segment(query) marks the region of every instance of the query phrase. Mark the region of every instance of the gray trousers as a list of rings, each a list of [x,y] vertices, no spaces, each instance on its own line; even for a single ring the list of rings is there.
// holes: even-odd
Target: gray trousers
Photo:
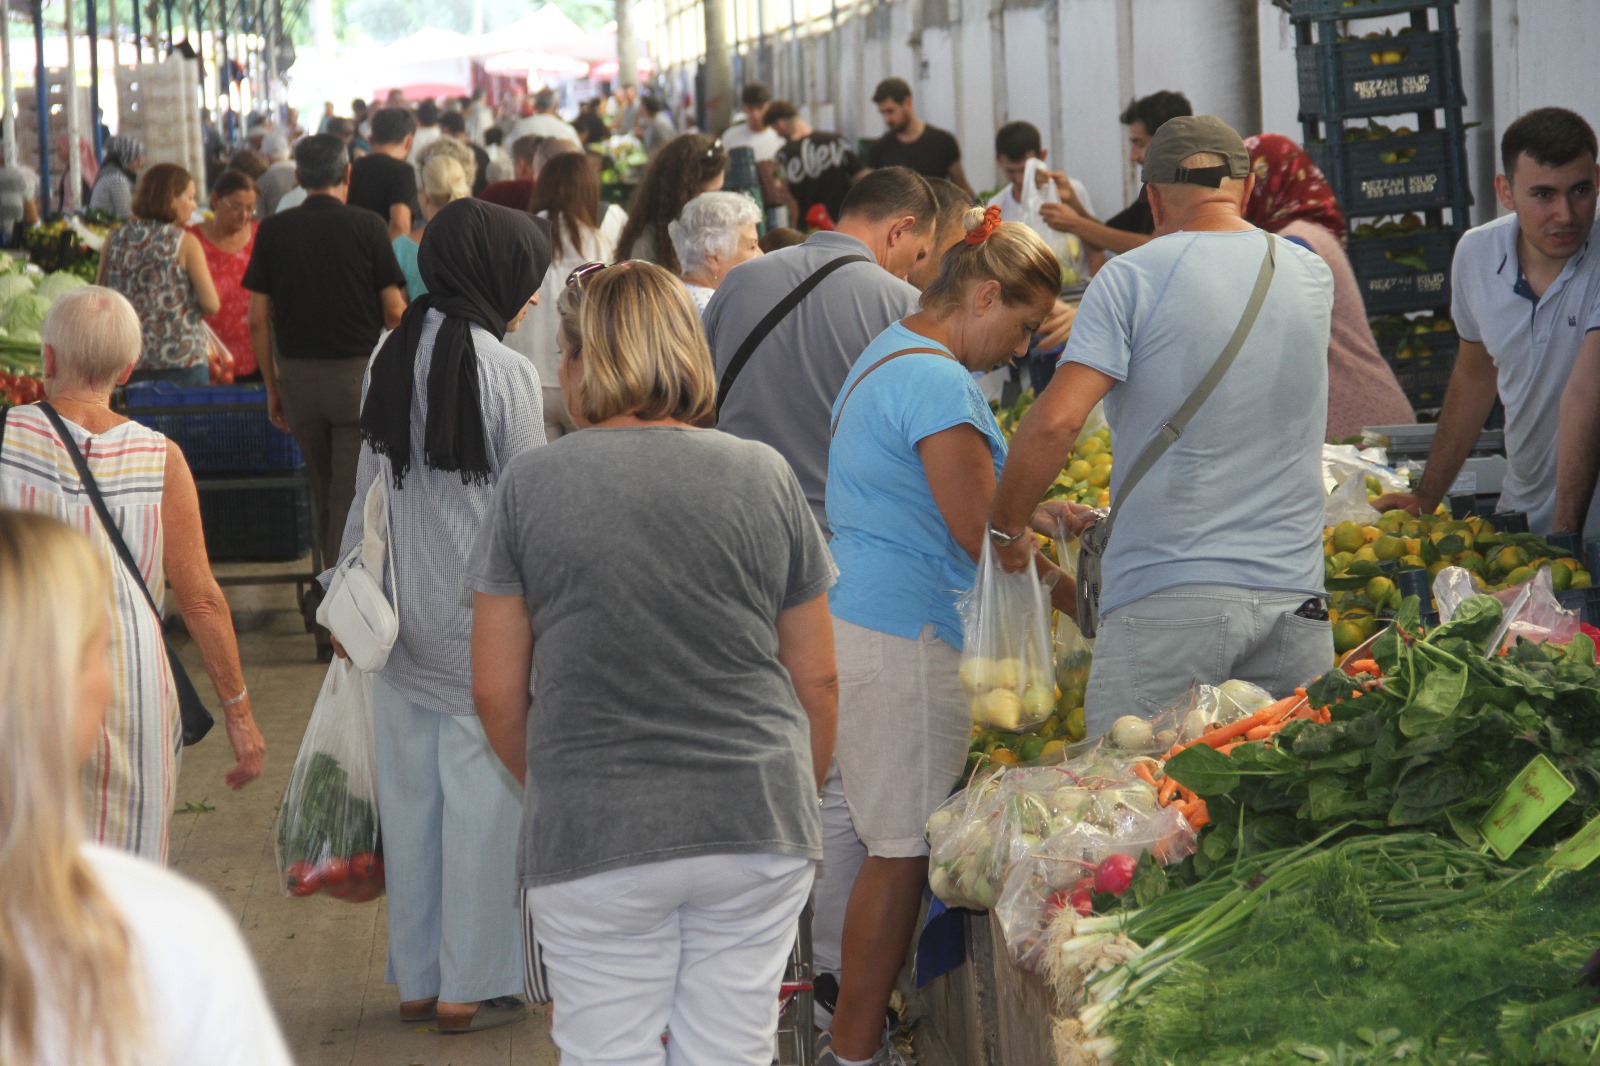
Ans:
[[[320,545],[325,567],[336,563],[346,520],[354,496],[356,471],[361,443],[360,433],[361,385],[368,359],[362,358],[332,360],[287,358],[280,355],[276,361],[279,390],[291,432],[305,459],[316,508],[313,535]]]

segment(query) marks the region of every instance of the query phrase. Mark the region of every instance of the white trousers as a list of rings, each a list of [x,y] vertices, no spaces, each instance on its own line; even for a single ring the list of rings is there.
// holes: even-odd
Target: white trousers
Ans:
[[[522,927],[515,862],[521,819],[521,790],[494,754],[476,715],[450,715],[412,702],[377,676],[373,683],[377,776],[385,864],[389,942],[386,980],[397,985],[402,1002],[437,996],[448,1002],[474,1002],[523,992]]]
[[[561,1052],[560,1066],[770,1066],[777,1024],[779,986],[813,879],[814,861],[775,854],[726,854],[677,859],[620,869],[527,890],[526,895],[555,1002],[552,1035]]]

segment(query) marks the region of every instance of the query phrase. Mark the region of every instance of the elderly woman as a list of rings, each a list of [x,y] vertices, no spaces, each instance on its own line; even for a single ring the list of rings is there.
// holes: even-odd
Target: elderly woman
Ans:
[[[526,786],[517,868],[555,1001],[553,1036],[566,1062],[661,1063],[661,1032],[669,1030],[666,1063],[765,1066],[771,1061],[781,976],[821,851],[815,794],[832,752],[836,682],[824,594],[835,571],[793,471],[772,449],[703,428],[713,416],[716,380],[698,316],[679,279],[653,264],[582,268],[562,298],[563,390],[580,431],[514,461],[505,473],[467,573],[476,597],[473,637],[474,695],[496,754]],[[536,680],[537,714],[530,715],[530,679]]]
[[[0,974],[0,1043],[9,1064],[90,1063],[105,1066],[158,1062],[184,1066],[233,1062],[287,1066],[291,1061],[234,918],[201,888],[155,864],[85,841],[85,813],[79,792],[82,770],[100,741],[116,687],[114,633],[108,608],[114,597],[104,554],[82,535],[44,515],[0,510],[0,686],[0,773],[8,800],[0,806],[0,898]]]
[[[253,180],[243,172],[228,169],[219,176],[210,194],[212,217],[189,229],[199,240],[209,274],[218,293],[220,309],[205,317],[205,322],[228,349],[234,360],[235,380],[257,380],[260,376],[248,322],[249,292],[242,287],[242,279],[253,251],[256,227],[254,218],[257,194]]]
[[[411,233],[395,237],[392,244],[397,260],[407,281],[407,301],[415,301],[428,291],[418,268],[418,253],[425,226],[442,208],[454,201],[470,195],[470,180],[457,158],[437,151],[422,165],[418,191],[419,217]]]
[[[99,266],[99,282],[125,295],[138,313],[143,344],[134,381],[166,381],[188,386],[209,384],[209,343],[202,318],[219,312],[221,303],[198,237],[182,228],[196,208],[196,186],[188,171],[175,164],[156,164],[141,177],[133,199],[133,218],[115,229],[105,243]]]
[[[373,680],[377,782],[387,876],[389,945],[387,978],[399,986],[401,1019],[411,1022],[435,1020],[441,1033],[469,1032],[522,1020],[521,920],[515,895],[512,848],[521,806],[520,786],[496,760],[473,709],[469,652],[471,613],[462,601],[465,560],[489,511],[495,484],[514,458],[543,444],[538,376],[502,339],[519,325],[545,274],[550,254],[543,228],[525,214],[466,197],[449,203],[431,219],[420,246],[419,269],[428,292],[412,302],[369,366],[361,415],[363,441],[343,548],[346,553],[362,540],[366,496],[378,478],[390,478],[389,516],[400,633],[386,664]]]
[[[885,330],[862,352],[835,402],[826,502],[840,578],[830,602],[840,672],[839,743],[823,802],[828,850],[817,895],[815,928],[819,942],[842,942],[842,966],[829,1048],[818,1066],[849,1060],[893,1062],[883,1031],[884,1012],[910,942],[927,877],[926,820],[958,783],[972,727],[957,671],[964,637],[954,592],[972,586],[1006,444],[972,376],[993,370],[1024,354],[1059,293],[1059,264],[1044,242],[1025,225],[1000,222],[999,208],[969,210],[964,234],[943,257],[938,277],[922,295],[921,310]],[[1075,608],[1072,582],[1059,579],[1052,593],[1058,610]],[[896,758],[883,759],[884,738],[894,737]]]
[[[703,313],[715,290],[730,269],[762,254],[757,227],[761,220],[761,212],[753,200],[743,194],[717,191],[701,194],[686,205],[678,218],[669,224],[668,232],[681,267],[681,273],[698,310]]]
[[[118,135],[106,140],[103,147],[103,159],[90,194],[87,206],[92,210],[108,211],[120,218],[128,218],[133,212],[133,196],[139,172],[144,162],[144,145],[138,138]]]
[[[46,404],[10,409],[0,447],[0,506],[48,513],[89,534],[111,574],[114,597],[109,638],[114,675],[109,705],[85,774],[93,839],[164,863],[181,740],[177,697],[157,618],[138,583],[142,582],[158,603],[168,582],[219,698],[237,763],[226,779],[236,790],[260,774],[265,744],[254,721],[240,663],[228,605],[209,568],[195,486],[181,451],[163,436],[109,410],[110,392],[129,377],[139,350],[139,322],[127,300],[108,289],[90,285],[58,298],[42,325]],[[87,494],[73,452],[81,455],[141,573],[136,577],[121,561]],[[65,439],[50,418],[51,410],[60,417]]]

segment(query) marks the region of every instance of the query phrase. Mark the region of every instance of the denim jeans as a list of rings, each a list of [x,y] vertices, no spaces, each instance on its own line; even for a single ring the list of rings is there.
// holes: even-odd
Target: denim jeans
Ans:
[[[1117,718],[1127,714],[1151,718],[1179,700],[1195,682],[1215,685],[1232,678],[1250,681],[1279,698],[1333,667],[1334,657],[1330,622],[1306,618],[1294,613],[1311,598],[1304,593],[1259,590],[1223,585],[1184,585],[1160,591],[1115,609],[1102,620],[1084,704],[1088,736],[1103,735]]]

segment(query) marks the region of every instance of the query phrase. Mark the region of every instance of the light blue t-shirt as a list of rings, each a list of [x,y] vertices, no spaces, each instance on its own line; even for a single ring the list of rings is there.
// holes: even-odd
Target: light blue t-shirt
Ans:
[[[1317,255],[1291,242],[1278,240],[1274,278],[1257,321],[1233,364],[1177,441],[1163,454],[1120,508],[1102,569],[1102,611],[1106,612],[1177,585],[1208,584],[1324,595],[1322,541],[1324,505],[1321,458],[1328,389],[1327,359],[1333,291],[1332,272]],[[1104,402],[1114,439],[1113,500],[1139,455],[1210,370],[1238,325],[1266,252],[1262,230],[1182,233],[1169,234],[1109,261],[1087,288],[1060,363],[1080,363],[1118,380]]]
[[[913,640],[931,623],[940,639],[960,650],[963,634],[955,602],[974,582],[977,566],[953,538],[931,492],[917,445],[921,440],[962,423],[974,426],[990,444],[997,476],[1007,449],[993,414],[967,369],[952,358],[923,353],[900,356],[878,368],[852,393],[853,382],[886,355],[909,348],[944,347],[895,323],[874,339],[853,366],[833,407],[839,425],[830,445],[826,494],[827,515],[833,534],[830,546],[841,575],[829,595],[833,615],[863,627]]]
[[[419,242],[408,236],[401,236],[393,239],[392,243],[396,258],[406,279],[407,285],[407,300],[412,302],[428,292],[427,288],[421,277],[418,264]]]

